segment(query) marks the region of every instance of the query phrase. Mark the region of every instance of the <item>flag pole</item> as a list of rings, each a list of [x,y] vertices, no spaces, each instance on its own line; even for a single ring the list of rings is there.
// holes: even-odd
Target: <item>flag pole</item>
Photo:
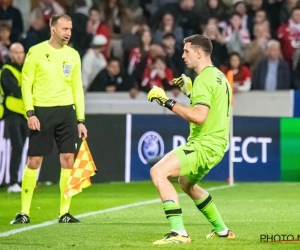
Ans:
[[[234,166],[232,157],[233,155],[231,144],[233,136],[233,106],[232,104],[232,108],[230,116],[230,126],[229,143],[229,185],[232,186],[234,185]]]
[[[232,186],[234,185],[234,171],[233,158],[232,160],[233,153],[232,149],[231,144],[233,137],[233,106],[234,100],[233,96],[234,80],[234,75],[232,70],[229,70],[226,75],[226,77],[228,81],[231,86],[232,90],[231,107],[230,117],[229,132],[229,151],[228,149],[229,157],[229,185]]]

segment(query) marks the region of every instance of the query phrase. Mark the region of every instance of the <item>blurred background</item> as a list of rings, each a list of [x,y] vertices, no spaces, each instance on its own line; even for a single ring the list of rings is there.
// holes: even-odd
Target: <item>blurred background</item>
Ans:
[[[185,73],[194,80],[196,74],[187,68],[181,58],[184,38],[194,34],[204,34],[212,40],[213,46],[212,61],[231,81],[234,92],[232,134],[229,150],[221,163],[206,176],[206,180],[229,181],[229,165],[234,164],[234,181],[300,181],[300,118],[300,6],[300,0],[116,0],[0,0],[0,66],[9,61],[9,47],[14,42],[21,42],[27,52],[30,47],[49,38],[49,19],[51,15],[65,13],[71,15],[73,22],[73,30],[70,45],[79,52],[82,60],[82,79],[86,102],[86,122],[89,133],[88,142],[99,173],[93,178],[95,182],[150,180],[149,167],[167,152],[184,143],[188,135],[188,124],[167,110],[148,102],[146,96],[148,91],[155,85],[165,89],[170,97],[188,106],[189,101],[172,83],[172,79]],[[5,186],[10,182],[9,167],[11,150],[10,137],[4,121],[0,119],[0,185]],[[56,149],[53,155],[45,158],[38,181],[54,183],[59,179],[59,163]],[[27,148],[26,142],[23,152],[23,158],[19,172],[20,181],[25,164]]]

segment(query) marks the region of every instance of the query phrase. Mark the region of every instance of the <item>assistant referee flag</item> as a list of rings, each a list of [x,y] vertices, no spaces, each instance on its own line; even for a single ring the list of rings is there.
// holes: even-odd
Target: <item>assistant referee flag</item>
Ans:
[[[65,190],[64,193],[64,197],[67,198],[75,195],[83,191],[81,190],[90,186],[91,186],[91,182],[90,177],[95,175],[97,171],[96,167],[85,139],[83,139],[78,153],[70,176]]]

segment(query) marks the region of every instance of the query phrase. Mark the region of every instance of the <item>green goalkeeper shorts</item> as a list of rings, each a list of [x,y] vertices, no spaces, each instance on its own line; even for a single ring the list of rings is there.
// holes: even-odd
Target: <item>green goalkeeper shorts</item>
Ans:
[[[189,183],[196,183],[202,179],[210,170],[220,162],[223,157],[217,154],[211,149],[202,145],[196,141],[192,141],[180,146],[172,151],[178,158],[180,162],[180,176],[187,176]]]

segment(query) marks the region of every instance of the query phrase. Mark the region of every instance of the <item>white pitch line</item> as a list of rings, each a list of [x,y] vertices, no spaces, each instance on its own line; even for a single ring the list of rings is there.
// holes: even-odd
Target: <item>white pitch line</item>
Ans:
[[[100,214],[112,212],[120,210],[138,206],[150,204],[162,201],[159,199],[154,199],[152,200],[134,203],[126,205],[120,206],[115,207],[102,210],[95,211],[77,215],[74,217],[81,218],[82,218]],[[57,220],[53,220],[45,222],[36,225],[32,225],[25,227],[11,230],[1,233],[0,232],[0,237],[4,237],[17,234],[22,232],[27,231],[38,228],[49,226],[55,224],[57,224]],[[219,186],[205,189],[208,191],[211,191],[229,188],[233,187],[234,186],[225,185],[223,186]],[[186,194],[182,193],[178,196],[182,196]]]
[[[251,219],[247,220],[226,220],[226,223],[237,222],[270,222],[268,223],[276,222],[295,222],[295,220],[293,219],[280,220],[276,219],[272,219],[268,220],[269,219],[262,220]]]

